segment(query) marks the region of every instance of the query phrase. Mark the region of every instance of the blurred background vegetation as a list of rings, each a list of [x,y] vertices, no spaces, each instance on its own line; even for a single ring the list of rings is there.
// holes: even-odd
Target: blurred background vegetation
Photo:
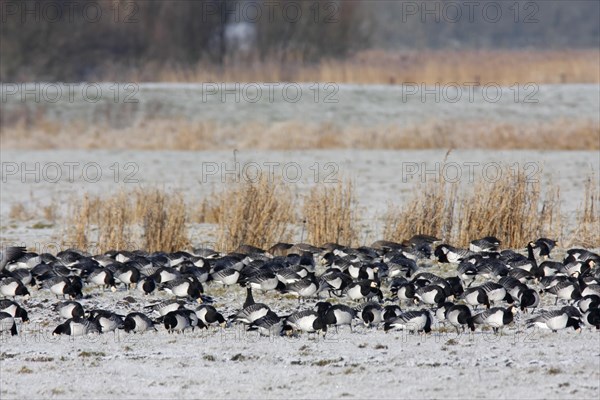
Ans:
[[[365,63],[382,53],[369,53],[368,49],[395,52],[438,49],[458,51],[501,50],[528,50],[595,49],[599,48],[599,29],[600,1],[548,1],[494,2],[479,0],[471,19],[464,2],[348,1],[322,0],[216,0],[182,1],[90,1],[53,0],[50,7],[39,1],[0,0],[2,15],[0,34],[0,73],[2,82],[35,81],[76,81],[135,77],[141,80],[160,80],[166,71],[206,68],[239,68],[249,64],[265,63],[285,65],[289,68],[313,65],[325,61],[358,60]],[[501,5],[502,16],[493,23],[496,5]],[[487,18],[483,11],[491,3]],[[63,14],[55,18],[57,9]],[[262,15],[255,19],[257,9]],[[462,15],[457,16],[457,4]],[[302,16],[294,17],[299,9]]]

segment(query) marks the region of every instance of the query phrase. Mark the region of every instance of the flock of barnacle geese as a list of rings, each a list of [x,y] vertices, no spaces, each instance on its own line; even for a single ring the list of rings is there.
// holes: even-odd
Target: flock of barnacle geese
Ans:
[[[37,296],[61,300],[46,312],[55,312],[64,320],[53,329],[53,334],[80,335],[105,333],[118,330],[135,333],[165,330],[170,333],[205,328],[224,329],[239,324],[262,335],[298,334],[302,332],[327,332],[327,328],[349,325],[351,331],[360,324],[366,329],[402,330],[414,333],[429,333],[435,324],[451,325],[459,332],[491,329],[501,334],[503,327],[515,323],[517,314],[526,328],[537,327],[555,332],[566,328],[600,330],[600,255],[578,247],[566,251],[562,261],[552,257],[555,241],[543,238],[527,244],[526,253],[500,249],[500,241],[493,236],[472,241],[468,249],[456,248],[427,235],[416,235],[402,243],[378,241],[367,247],[350,248],[335,244],[320,246],[279,243],[267,250],[245,245],[231,253],[223,254],[205,248],[177,252],[111,251],[95,256],[76,250],[66,250],[54,255],[28,252],[22,247],[8,247],[2,254],[0,264],[0,335],[19,335],[18,324],[26,323],[33,309],[27,305]],[[97,297],[110,299],[117,291],[125,293],[131,304],[127,312],[89,307]],[[223,293],[236,284],[246,291],[235,290],[240,302],[225,300]],[[235,306],[218,310],[213,304],[227,302]],[[258,295],[268,300],[269,305],[253,300]],[[299,302],[289,301],[290,296],[297,297]]]

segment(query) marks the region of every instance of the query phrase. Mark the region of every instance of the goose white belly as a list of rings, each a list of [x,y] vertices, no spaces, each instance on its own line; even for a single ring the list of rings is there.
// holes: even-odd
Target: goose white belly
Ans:
[[[433,290],[425,291],[418,294],[423,302],[427,304],[437,304],[435,298],[438,293],[438,290]]]
[[[548,319],[544,322],[536,322],[535,325],[539,327],[544,329],[557,330],[565,328],[568,321],[568,314],[564,313]]]
[[[336,325],[351,325],[352,319],[353,319],[351,314],[350,313],[339,310],[335,310],[334,313],[336,320]]]
[[[91,277],[90,280],[93,284],[101,286],[106,284],[105,282],[106,276],[106,272],[101,272]]]
[[[178,297],[184,297],[188,296],[188,290],[190,285],[191,284],[186,282],[175,286],[171,288],[170,289],[171,293],[174,295]],[[166,291],[169,289],[165,289]]]
[[[63,289],[64,289],[66,285],[65,282],[61,281],[53,285],[49,288],[52,293],[56,295],[62,295],[63,293]]]
[[[300,318],[293,322],[290,322],[290,324],[293,328],[307,332],[311,332],[314,331],[314,325],[313,325],[317,317],[316,315],[309,315]]]
[[[493,327],[500,327],[504,325],[504,312],[500,310],[499,310],[488,316],[485,320],[485,324],[486,324]]]
[[[364,298],[363,294],[361,292],[361,286],[359,285],[355,285],[355,286],[349,289],[348,288],[347,294],[350,299],[355,300]]]
[[[506,294],[506,290],[503,288],[497,288],[487,292],[487,294],[489,301],[491,301],[496,302],[501,301],[505,298]]]
[[[15,292],[18,287],[18,283],[15,281],[7,284],[1,284],[0,287],[0,293],[4,296],[13,296]]]

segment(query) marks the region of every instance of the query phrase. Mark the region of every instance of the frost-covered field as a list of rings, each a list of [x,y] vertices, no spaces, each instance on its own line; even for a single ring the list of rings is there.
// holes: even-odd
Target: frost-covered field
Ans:
[[[4,109],[7,114],[24,112],[50,120],[61,121],[82,120],[89,124],[105,122],[115,127],[127,126],[149,118],[178,118],[195,121],[213,120],[221,124],[238,125],[254,121],[268,123],[296,120],[313,123],[334,122],[342,126],[371,126],[397,124],[401,126],[436,120],[515,122],[540,122],[556,119],[584,118],[598,121],[599,117],[597,111],[600,101],[597,85],[589,84],[547,85],[527,84],[501,87],[491,83],[477,87],[464,82],[465,86],[451,85],[423,87],[417,84],[393,85],[354,85],[330,83],[311,84],[283,83],[196,84],[148,83],[143,84],[111,83],[83,83],[61,86],[56,84],[30,83],[25,86],[0,86],[5,93]],[[39,99],[27,94],[26,90],[38,92]]]
[[[45,291],[33,291],[33,297],[23,305],[30,311],[31,322],[21,327],[21,336],[1,339],[1,398],[283,398],[597,398],[600,393],[600,334],[587,328],[581,334],[569,329],[554,333],[523,328],[523,315],[499,337],[486,330],[457,337],[453,330],[437,326],[428,337],[357,326],[353,334],[344,326],[337,335],[332,329],[326,337],[260,338],[239,328],[168,335],[162,326],[158,332],[141,335],[114,334],[75,338],[51,336],[51,332],[62,320],[50,309],[57,299]],[[221,186],[221,174],[202,176],[202,162],[233,165],[233,154],[226,152],[202,152],[2,151],[2,162],[40,164],[74,162],[80,169],[87,163],[98,163],[103,176],[95,183],[76,175],[71,182],[66,168],[58,184],[19,173],[5,177],[1,190],[2,243],[20,243],[33,247],[60,241],[59,225],[40,228],[33,225],[35,221],[11,221],[8,217],[12,203],[23,202],[29,206],[54,202],[64,210],[69,199],[87,192],[98,194],[140,186],[155,186],[187,192],[192,199]],[[358,200],[365,209],[363,219],[385,210],[387,201],[402,202],[419,182],[434,179],[436,174],[422,175],[444,159],[444,151],[357,151],[239,152],[235,158],[241,165],[252,162],[298,163],[305,176],[297,183],[300,191],[314,183],[314,163],[319,163],[322,182],[325,162],[337,165],[336,179],[346,175],[355,179]],[[551,181],[560,185],[563,209],[573,211],[580,205],[585,176],[600,169],[597,152],[506,152],[452,151],[447,161],[456,163],[466,172],[465,162],[480,163],[474,177],[479,179],[484,165],[497,161],[522,166],[531,161],[538,167],[533,175],[544,183]],[[143,311],[145,306],[166,295],[144,298],[136,291],[99,294],[96,289],[81,301],[86,308],[103,308],[120,312]],[[227,316],[240,308],[245,295],[240,288],[226,290],[210,284],[205,291],[215,299],[215,306]],[[281,315],[297,310],[297,301],[275,296],[256,295],[257,300],[268,304]],[[116,181],[110,166],[116,163],[134,162],[138,183],[124,183],[123,170]],[[215,229],[211,225],[192,228],[194,244],[206,243]],[[403,163],[417,164],[423,170],[408,178]],[[466,174],[461,183],[470,184]],[[552,308],[547,298],[545,308]]]
[[[581,334],[569,329],[554,333],[524,328],[524,314],[499,337],[486,330],[458,336],[453,331],[436,325],[432,334],[424,336],[356,326],[352,334],[346,326],[336,333],[331,329],[325,338],[306,335],[296,338],[264,338],[236,327],[170,335],[160,326],[158,332],[141,335],[110,334],[73,338],[50,335],[61,320],[50,308],[57,300],[52,294],[33,290],[31,299],[23,304],[30,313],[31,322],[21,327],[19,337],[3,337],[0,343],[0,398],[26,398],[344,398],[598,398],[600,394],[600,334],[587,328]],[[49,224],[38,217],[25,221],[10,219],[12,205],[22,203],[31,210],[53,203],[64,216],[71,200],[86,193],[101,194],[147,186],[182,192],[190,202],[205,197],[239,172],[242,181],[253,177],[257,168],[266,175],[272,167],[276,176],[304,191],[315,183],[331,183],[344,178],[354,179],[362,223],[371,226],[362,239],[366,244],[381,238],[381,223],[373,219],[386,211],[388,202],[403,203],[418,184],[446,178],[458,180],[467,189],[473,180],[494,179],[497,162],[525,171],[544,186],[550,182],[560,186],[562,207],[571,217],[583,200],[583,187],[587,176],[600,171],[598,152],[575,151],[569,152],[454,150],[447,156],[443,150],[409,151],[354,150],[268,151],[217,151],[195,152],[68,150],[29,151],[3,150],[0,154],[2,165],[2,188],[0,192],[1,242],[24,245],[39,250],[61,241],[60,221]],[[140,120],[150,115],[221,119],[223,123],[240,123],[257,118],[269,123],[297,118],[298,114],[316,117],[315,122],[334,120],[350,124],[417,123],[435,118],[489,119],[499,121],[542,121],[548,118],[599,118],[597,85],[542,86],[538,91],[539,103],[515,103],[506,91],[500,103],[459,104],[428,102],[426,106],[416,96],[402,103],[399,88],[340,87],[340,103],[313,102],[310,88],[305,87],[302,103],[222,103],[213,95],[205,103],[197,85],[142,85],[139,92],[140,102],[117,111],[113,101],[46,104],[40,114],[56,120],[84,117],[90,123],[107,118],[118,127],[132,116]],[[141,311],[150,303],[167,297],[163,294],[142,297],[137,291],[121,292],[86,291],[85,309],[103,308],[122,313]],[[208,285],[205,291],[214,298],[216,308],[228,316],[240,308],[245,296],[240,288],[227,289]],[[256,295],[257,301],[265,302],[281,315],[297,310],[298,302],[278,295]],[[194,246],[214,241],[214,226],[196,224],[189,229]],[[18,101],[5,104],[8,111],[23,107]],[[444,159],[454,168],[441,170]],[[551,309],[553,301],[546,299],[544,309]]]
[[[325,337],[305,334],[297,338],[279,337],[260,337],[237,326],[169,335],[161,325],[158,332],[134,335],[121,332],[72,338],[51,336],[52,331],[62,320],[50,307],[58,300],[48,292],[33,290],[31,299],[23,303],[30,313],[30,322],[22,327],[20,336],[1,338],[1,398],[285,398],[597,398],[600,391],[600,332],[586,328],[580,334],[570,329],[552,333],[535,329],[525,329],[523,321],[530,315],[517,314],[515,323],[498,336],[487,330],[458,336],[453,329],[434,323],[433,332],[425,336],[365,327],[357,321],[354,333],[342,326],[337,334],[332,328]],[[86,309],[103,308],[122,313],[144,311],[144,307],[168,296],[163,293],[145,297],[136,291],[127,292],[122,288],[115,293],[86,289],[82,303]],[[217,284],[207,285],[205,291],[214,298],[216,308],[227,316],[241,308],[245,293],[238,286],[226,289]],[[256,293],[255,300],[268,304],[280,315],[312,306],[314,301],[299,305],[297,301],[281,295]],[[543,309],[554,308],[552,299],[547,297]],[[442,273],[437,267],[425,267],[424,271]],[[344,299],[346,304],[359,305]]]
[[[380,238],[383,223],[373,219],[384,214],[389,203],[402,204],[419,184],[446,180],[457,181],[467,190],[477,181],[497,179],[499,165],[511,166],[511,171],[524,171],[531,180],[539,181],[544,191],[550,182],[559,186],[562,209],[570,215],[582,204],[585,180],[593,174],[599,176],[600,160],[596,151],[506,151],[454,150],[447,157],[447,169],[442,166],[447,152],[442,150],[402,151],[357,150],[263,151],[241,151],[236,153],[224,151],[184,152],[77,150],[29,151],[11,150],[0,153],[2,164],[2,190],[0,194],[0,214],[2,218],[2,229],[0,238],[3,242],[31,244],[36,243],[57,242],[59,232],[56,226],[31,228],[40,218],[25,222],[9,220],[11,206],[19,202],[34,210],[53,203],[62,214],[68,212],[69,201],[86,193],[95,194],[114,193],[121,189],[133,190],[139,187],[152,187],[181,192],[190,202],[199,201],[225,185],[225,180],[251,181],[259,173],[280,179],[302,192],[318,183],[328,184],[350,177],[355,183],[357,201],[361,209],[359,216],[370,231],[363,239],[367,244]],[[210,242],[214,231],[210,226],[192,226],[191,230],[195,244]],[[566,226],[572,225],[574,220],[566,220]]]

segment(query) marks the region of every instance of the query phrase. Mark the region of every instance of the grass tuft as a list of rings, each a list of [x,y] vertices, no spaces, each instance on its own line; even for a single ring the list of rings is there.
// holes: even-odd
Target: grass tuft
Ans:
[[[497,236],[507,247],[521,247],[533,238],[543,236],[560,237],[562,233],[562,221],[558,188],[551,186],[544,197],[541,194],[539,181],[529,181],[524,171],[516,172],[505,166],[496,181],[478,181],[469,192],[457,184],[441,180],[427,184],[415,193],[411,199],[401,208],[390,206],[384,218],[384,238],[394,241],[401,241],[417,234],[435,235],[444,241],[461,246],[467,246],[469,242],[475,238],[491,235]]]
[[[143,226],[144,234],[144,249],[151,252],[160,251],[173,252],[187,247],[189,243],[186,227],[186,206],[180,194],[170,195],[155,189],[149,193],[141,194],[138,197],[138,205],[142,200],[145,205],[142,209],[144,210]]]
[[[312,244],[321,245],[328,242],[334,242],[339,244],[351,246],[356,244],[358,235],[357,228],[355,191],[352,181],[340,181],[334,186],[320,185],[314,187],[304,201],[303,210],[303,221],[307,236],[307,241]]]
[[[294,202],[289,187],[268,178],[263,177],[256,182],[229,183],[225,190],[217,194],[214,211],[216,219],[219,222],[217,236],[218,247],[222,250],[231,251],[244,244],[262,248],[267,248],[280,241],[288,241],[291,237],[290,224],[295,223]]]

